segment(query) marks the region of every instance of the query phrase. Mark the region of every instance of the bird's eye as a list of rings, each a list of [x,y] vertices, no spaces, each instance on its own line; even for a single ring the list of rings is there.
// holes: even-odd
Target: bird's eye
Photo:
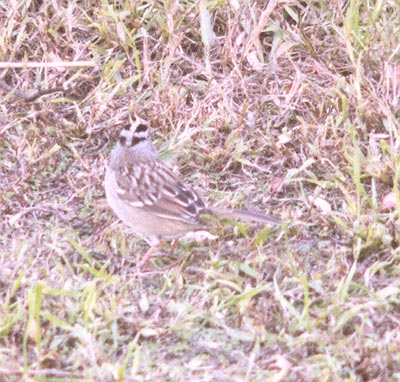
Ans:
[[[131,146],[134,146],[141,142],[145,140],[145,138],[141,137],[132,137],[131,144]]]

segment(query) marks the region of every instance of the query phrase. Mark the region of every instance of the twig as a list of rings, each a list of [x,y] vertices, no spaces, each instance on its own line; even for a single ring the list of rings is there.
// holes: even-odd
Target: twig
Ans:
[[[27,102],[31,102],[44,95],[50,94],[61,91],[65,91],[69,89],[65,89],[62,87],[57,87],[46,89],[38,90],[34,92],[31,92],[31,94],[25,93],[8,85],[5,81],[1,80],[0,81],[0,87],[8,92],[11,92],[17,96],[23,99]]]
[[[72,62],[0,62],[0,69],[17,68],[45,68],[66,67],[95,67],[97,66],[96,62],[92,61],[76,61]]]
[[[69,67],[94,67],[98,65],[93,61],[75,61],[73,62],[0,62],[0,69],[19,68],[23,69],[28,68],[46,68]],[[34,92],[30,92],[26,93],[12,87],[2,80],[0,80],[0,88],[12,93],[28,102],[31,102],[44,95],[50,94],[61,91],[66,91],[69,90],[62,87],[56,87],[48,89],[39,90]]]
[[[22,375],[26,374],[30,376],[38,376],[43,375],[56,377],[73,378],[82,378],[84,377],[80,374],[68,372],[56,369],[47,369],[33,370],[29,370],[25,371],[21,370],[6,369],[0,368],[0,375]]]

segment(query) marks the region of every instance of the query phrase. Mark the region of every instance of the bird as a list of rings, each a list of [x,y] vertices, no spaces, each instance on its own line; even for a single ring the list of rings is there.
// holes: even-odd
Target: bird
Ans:
[[[105,174],[104,185],[107,202],[118,218],[149,244],[150,248],[140,261],[140,264],[144,264],[161,241],[177,239],[190,232],[204,230],[210,222],[204,217],[213,216],[219,219],[239,219],[250,221],[266,223],[281,224],[281,219],[257,211],[229,209],[211,206],[205,203],[197,191],[182,179],[164,162],[159,159],[157,151],[150,138],[151,129],[149,124],[138,116],[134,116],[129,123],[121,129],[118,141],[111,152]]]

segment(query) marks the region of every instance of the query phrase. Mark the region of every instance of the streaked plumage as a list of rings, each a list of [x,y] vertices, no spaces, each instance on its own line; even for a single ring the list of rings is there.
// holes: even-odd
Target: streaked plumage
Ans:
[[[204,229],[206,225],[201,215],[216,215],[217,217],[239,219],[280,224],[279,219],[258,212],[221,209],[207,206],[199,195],[192,187],[185,183],[163,162],[158,159],[157,151],[149,138],[149,128],[144,122],[137,118],[133,124],[121,131],[119,140],[111,154],[105,178],[105,189],[108,202],[118,217],[152,246],[158,244],[161,239],[173,239],[184,235],[189,232]]]

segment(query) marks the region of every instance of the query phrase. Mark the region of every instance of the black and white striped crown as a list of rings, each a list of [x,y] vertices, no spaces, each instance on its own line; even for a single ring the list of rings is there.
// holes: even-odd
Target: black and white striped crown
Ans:
[[[145,141],[149,138],[150,128],[148,124],[144,121],[137,117],[136,117],[134,121],[129,125],[126,126],[121,130],[119,140],[120,144],[124,146],[134,146],[141,142]]]

